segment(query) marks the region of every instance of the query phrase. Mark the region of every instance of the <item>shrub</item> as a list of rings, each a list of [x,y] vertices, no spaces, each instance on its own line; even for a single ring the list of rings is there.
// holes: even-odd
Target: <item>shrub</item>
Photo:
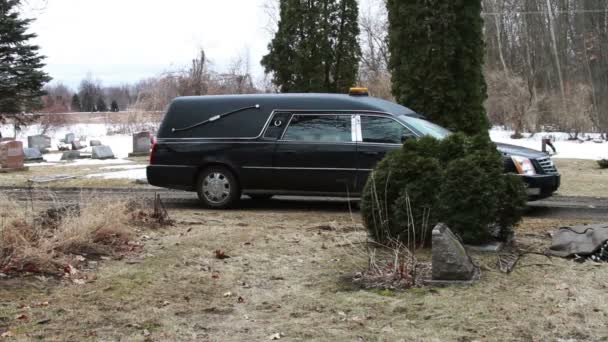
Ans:
[[[430,228],[439,222],[444,222],[467,243],[479,243],[490,239],[492,232],[490,227],[499,226],[495,237],[506,241],[512,234],[512,227],[520,220],[525,203],[525,192],[520,176],[504,175],[502,157],[488,137],[483,135],[470,137],[460,134],[454,134],[441,141],[429,137],[407,141],[401,149],[391,153],[379,164],[368,180],[362,196],[361,210],[364,222],[371,236],[378,241],[397,239],[405,243],[412,243],[412,237],[419,241],[430,241]]]
[[[513,228],[520,220],[526,207],[527,198],[527,194],[521,180],[519,176],[511,174],[505,174],[503,177],[503,190],[499,194],[499,202],[498,225],[500,229],[497,238],[501,241],[508,241],[514,236]]]
[[[602,159],[597,161],[598,164],[601,169],[605,169],[608,168],[608,159]]]
[[[380,162],[369,178],[363,193],[361,207],[364,222],[373,238],[379,241],[387,241],[390,237],[398,238],[402,241],[407,240],[407,234],[410,229],[420,229],[414,233],[421,237],[425,235],[421,225],[423,217],[429,212],[433,213],[437,195],[439,193],[436,180],[441,177],[441,167],[439,161],[433,157],[439,150],[439,143],[436,139],[428,138],[423,138],[419,140],[410,140],[406,142],[401,150],[389,153],[385,159]],[[413,220],[410,225],[403,226],[400,222],[407,222],[407,199],[411,204]]]

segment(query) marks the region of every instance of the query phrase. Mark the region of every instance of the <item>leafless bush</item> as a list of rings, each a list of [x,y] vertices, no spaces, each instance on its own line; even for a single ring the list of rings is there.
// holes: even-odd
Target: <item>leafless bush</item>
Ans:
[[[93,258],[101,256],[116,256],[133,251],[135,230],[132,220],[133,212],[125,201],[93,200],[96,205],[79,206],[77,210],[68,209],[54,211],[53,220],[47,220],[48,210],[42,215],[33,213],[33,209],[5,198],[0,198],[0,272],[7,274],[31,273],[62,276],[67,268],[71,268],[70,261],[76,255],[82,257]],[[99,215],[99,206],[103,208],[113,215]]]
[[[406,203],[408,210],[408,220],[404,224],[404,231],[408,230],[408,236],[405,243],[397,239],[391,238],[384,243],[380,243],[367,237],[360,243],[351,243],[347,244],[353,249],[349,252],[361,257],[362,255],[367,262],[365,269],[355,274],[352,281],[357,285],[369,289],[387,289],[392,290],[423,286],[423,280],[428,279],[431,271],[430,263],[419,261],[417,254],[425,246],[424,233],[416,237],[415,231],[425,232],[430,229],[428,222],[414,222],[411,208],[413,208],[408,196]],[[378,213],[381,224],[375,227],[389,231],[388,220],[380,209]],[[375,200],[382,202],[384,200],[378,197],[376,192]],[[420,225],[420,230],[415,226]],[[388,237],[391,234],[383,234]]]
[[[41,134],[47,134],[48,132],[67,125],[68,123],[68,119],[66,115],[60,114],[45,114],[40,116]]]
[[[538,128],[540,106],[545,97],[539,96],[535,91],[531,90],[523,78],[507,71],[486,71],[486,80],[488,88],[488,98],[486,106],[491,122],[495,124],[505,125],[511,128],[515,131],[515,135],[519,135],[526,131],[535,132]]]
[[[128,112],[126,113],[121,113],[123,120],[117,123],[106,122],[107,135],[115,135],[119,134],[126,135],[131,135],[138,132],[147,131],[153,134],[157,132],[160,125],[160,122],[151,118],[151,116],[144,112]]]

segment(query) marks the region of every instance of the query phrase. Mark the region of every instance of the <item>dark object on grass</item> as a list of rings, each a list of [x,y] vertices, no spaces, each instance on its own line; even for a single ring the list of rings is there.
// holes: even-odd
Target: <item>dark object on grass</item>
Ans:
[[[597,161],[598,164],[601,169],[607,169],[608,167],[608,159],[602,159]]]
[[[561,257],[590,257],[592,254],[597,256],[597,252],[602,250],[608,240],[608,224],[598,224],[594,225],[588,225],[568,227],[563,227],[554,233],[552,244],[549,250],[549,254]]]

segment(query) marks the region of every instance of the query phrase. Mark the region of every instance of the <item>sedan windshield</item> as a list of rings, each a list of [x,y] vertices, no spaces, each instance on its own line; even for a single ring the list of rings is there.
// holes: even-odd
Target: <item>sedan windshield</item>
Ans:
[[[433,137],[437,139],[442,139],[446,137],[452,133],[444,128],[429,121],[405,115],[400,115],[399,118],[411,128],[419,133],[424,136],[429,136]]]

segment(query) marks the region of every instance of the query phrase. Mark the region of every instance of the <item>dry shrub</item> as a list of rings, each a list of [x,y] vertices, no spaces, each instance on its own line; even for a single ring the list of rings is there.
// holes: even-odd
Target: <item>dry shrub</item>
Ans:
[[[169,217],[168,213],[161,200],[160,195],[156,195],[152,206],[143,202],[131,201],[126,204],[126,212],[129,216],[131,224],[135,226],[142,226],[155,229],[167,226],[172,226],[175,222]]]
[[[419,287],[424,285],[423,280],[430,278],[430,264],[425,262],[420,262],[416,256],[416,248],[410,245],[410,248],[398,240],[393,240],[386,245],[374,246],[367,249],[368,259],[368,265],[365,271],[357,273],[353,279],[355,283],[366,289],[379,289],[386,290],[405,289],[413,287]]]
[[[24,203],[11,202],[5,198],[0,198],[0,272],[10,274],[32,273],[61,276],[68,264],[71,254],[89,257],[110,256],[117,256],[121,253],[133,250],[131,242],[135,236],[126,202],[89,199],[89,203],[96,203],[92,205],[52,209],[52,219],[48,219],[49,209],[41,214],[33,214]]]
[[[24,206],[11,201],[4,197],[0,198],[0,272],[5,273],[19,273],[26,272],[57,275],[61,273],[62,268],[61,264],[58,260],[49,236],[44,230],[33,225],[28,217],[32,215]]]
[[[56,249],[66,253],[95,256],[112,254],[112,251],[117,247],[125,245],[134,238],[133,228],[129,225],[129,218],[125,209],[127,203],[119,201],[109,201],[91,200],[96,205],[90,205],[81,209],[79,215],[69,215],[63,219],[59,226],[55,235],[56,243]],[[100,212],[100,208],[103,208],[103,212]]]

